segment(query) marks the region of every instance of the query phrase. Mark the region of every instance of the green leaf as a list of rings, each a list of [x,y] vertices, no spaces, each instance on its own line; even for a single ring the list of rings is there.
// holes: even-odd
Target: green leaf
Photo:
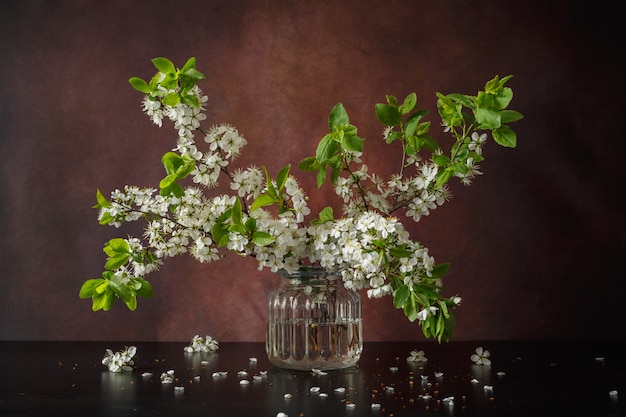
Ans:
[[[397,131],[393,131],[392,133],[387,136],[386,143],[389,144],[397,140],[402,138],[402,133]]]
[[[466,164],[461,162],[456,162],[458,163],[453,164],[449,167],[450,171],[454,174],[460,174],[465,175],[469,172],[469,168]]]
[[[95,294],[92,298],[92,309],[93,311],[97,311],[102,309],[106,306],[110,307],[109,303],[108,302],[108,298],[106,293],[102,293],[100,294]],[[108,310],[108,307],[107,309],[104,310]]]
[[[260,194],[254,201],[251,206],[251,211],[255,211],[256,209],[274,204],[279,203],[282,201],[267,194]]]
[[[109,289],[109,284],[111,281],[107,279],[98,285],[95,289],[95,294],[101,294],[105,292]]]
[[[440,167],[444,167],[448,166],[451,162],[450,158],[448,156],[441,154],[434,154],[432,158],[434,163],[438,166]]]
[[[414,134],[419,123],[425,114],[425,112],[417,112],[408,117],[404,127],[406,137],[411,136]]]
[[[196,96],[192,94],[184,94],[186,95],[181,95],[180,98],[181,103],[192,108],[196,108],[200,107],[200,103],[197,96]]]
[[[187,156],[183,156],[182,161],[182,165],[178,167],[176,171],[176,175],[177,179],[183,179],[185,178],[194,171],[195,167],[195,161],[189,157]]]
[[[378,119],[383,125],[388,126],[400,126],[402,123],[401,115],[397,108],[393,106],[388,104],[379,103],[375,105],[375,112]]]
[[[175,174],[177,167],[182,164],[182,157],[174,152],[168,152],[163,155],[161,159],[167,174],[170,175]]]
[[[302,159],[298,165],[299,169],[305,172],[313,172],[319,169],[320,165],[317,163],[317,159],[314,157],[307,157],[303,159]]]
[[[234,233],[245,236],[247,236],[247,231],[244,225],[242,224],[233,224],[228,227],[228,231]]]
[[[397,258],[405,258],[413,254],[413,251],[407,249],[403,246],[397,246],[389,248],[389,254]]]
[[[135,295],[133,294],[128,300],[124,300],[125,303],[130,311],[135,311],[137,307],[137,299]]]
[[[344,150],[356,152],[363,152],[364,139],[359,137],[355,135],[348,136],[344,135],[341,142],[341,145]]]
[[[184,73],[190,70],[191,69],[195,69],[196,67],[196,58],[194,57],[190,57],[181,69],[181,73]]]
[[[417,319],[419,311],[418,310],[418,305],[414,296],[416,294],[412,293],[411,294],[411,295],[407,300],[404,306],[404,312],[409,321],[413,322]]]
[[[316,184],[319,190],[319,188],[326,182],[326,178],[327,174],[326,173],[326,167],[325,165],[321,167],[316,176]]]
[[[266,167],[262,165],[262,168],[265,174],[265,180],[267,189],[265,193],[269,195],[275,199],[278,199],[278,194],[275,187],[271,177]]]
[[[317,147],[316,152],[316,158],[319,164],[323,164],[329,160],[336,153],[339,148],[339,143],[335,141],[333,135],[329,134],[321,139]]]
[[[102,225],[106,225],[113,221],[114,219],[114,217],[109,213],[104,213],[101,217],[99,221],[99,224]]]
[[[231,215],[231,219],[234,225],[243,227],[243,223],[242,218],[243,215],[242,210],[242,206],[241,202],[239,198],[238,197],[235,201]]]
[[[222,223],[217,223],[212,227],[211,232],[211,236],[213,240],[214,241],[220,243],[225,236],[228,236],[228,230],[224,226]]]
[[[444,328],[444,321],[443,323],[444,318],[442,314],[439,312],[436,314],[435,335],[439,336],[442,332]]]
[[[281,169],[277,175],[276,180],[278,191],[281,191],[283,188],[289,175],[290,169],[290,165],[287,165]]]
[[[105,244],[103,250],[109,257],[105,265],[105,269],[112,271],[117,269],[126,263],[130,259],[131,255],[130,247],[128,243],[125,239],[119,238],[114,238]]]
[[[130,254],[129,254],[120,253],[110,257],[105,264],[105,269],[112,271],[116,270],[128,262],[130,258]]]
[[[205,75],[201,72],[193,68],[183,72],[181,69],[181,76],[183,76],[195,82],[205,78]]]
[[[501,118],[501,122],[502,124],[507,123],[511,123],[522,119],[524,116],[520,113],[516,111],[512,110],[503,110],[500,112]]]
[[[260,231],[257,231],[252,234],[252,239],[253,243],[259,246],[266,246],[271,244],[275,242],[276,240],[273,236],[268,233]]]
[[[416,138],[419,144],[420,144],[420,148],[425,148],[432,152],[440,148],[434,138],[428,135],[421,135]]]
[[[163,73],[167,74],[176,72],[176,69],[172,61],[164,57],[163,57],[152,58],[152,62],[157,69],[158,70]]]
[[[96,292],[96,288],[104,282],[104,279],[100,278],[95,279],[90,279],[85,281],[81,287],[79,294],[79,298],[83,299],[92,297]]]
[[[95,208],[106,208],[111,207],[111,203],[106,199],[100,191],[98,188],[96,195],[97,204],[98,205],[93,207]]]
[[[477,107],[489,108],[495,110],[501,110],[505,109],[513,98],[513,94],[512,90],[504,85],[512,76],[510,75],[500,80],[497,75],[485,84],[485,90],[478,93],[476,100]]]
[[[110,290],[104,293],[104,298],[103,310],[106,311],[110,310],[114,303],[116,298],[115,295],[114,291]]]
[[[445,169],[439,171],[436,178],[435,188],[438,188],[445,184],[449,181],[452,176],[452,173],[450,169]]]
[[[475,109],[476,106],[474,102],[470,96],[465,95],[456,93],[451,93],[453,94],[448,94],[447,97],[451,99],[454,102],[462,104],[462,105],[471,109]]]
[[[161,189],[166,189],[176,182],[177,177],[176,174],[171,174],[163,178],[159,183],[160,190]]]
[[[169,186],[160,189],[160,195],[165,196],[173,195],[178,198],[183,197],[185,193],[183,188],[178,184],[178,183],[174,182],[169,185]]]
[[[328,124],[330,132],[336,132],[340,126],[347,125],[349,124],[349,117],[345,108],[342,103],[339,103],[334,106],[329,115],[328,120]]]
[[[146,81],[140,78],[136,77],[131,77],[129,80],[130,85],[136,90],[140,92],[148,94],[152,92],[152,90]]]
[[[395,292],[393,302],[394,307],[400,309],[398,308],[403,308],[409,299],[410,297],[410,290],[408,286],[406,285],[401,285]]]
[[[462,104],[457,102],[450,96],[445,96],[437,92],[436,94],[438,98],[437,103],[438,111],[441,117],[443,122],[448,126],[452,127],[461,126],[464,120],[462,112]]]
[[[175,73],[169,73],[164,76],[158,84],[162,87],[167,90],[173,90],[177,89],[178,85],[178,78]]]
[[[427,122],[419,123],[414,134],[419,137],[426,135],[429,132],[431,124],[431,123],[432,122],[428,121]]]
[[[495,141],[502,146],[511,148],[515,148],[516,146],[517,137],[514,131],[507,126],[503,124],[500,128],[493,130],[492,134]]]
[[[322,222],[326,222],[335,220],[334,219],[333,208],[329,206],[326,207],[320,211],[319,216],[319,220]]]
[[[103,250],[107,255],[112,256],[118,253],[123,253],[130,254],[130,247],[128,243],[125,239],[121,238],[113,238],[106,243]]]
[[[115,280],[108,281],[110,287],[114,291],[116,295],[124,301],[129,301],[134,295],[134,291],[126,285],[119,282]]]
[[[247,232],[252,232],[257,229],[256,228],[257,224],[257,220],[254,218],[251,217],[247,219],[244,225]]]
[[[230,241],[230,235],[231,234],[227,233],[226,234],[222,236],[218,242],[218,247],[223,247],[227,245]]]
[[[417,97],[416,93],[412,92],[405,99],[403,103],[399,108],[399,112],[401,115],[405,115],[411,112],[415,107],[417,103]]]
[[[437,279],[443,277],[448,271],[451,265],[450,263],[441,263],[434,266],[431,272],[431,277]]]
[[[398,101],[396,97],[392,95],[385,95],[387,103],[388,104],[394,107],[398,107]]]
[[[507,87],[508,88],[504,88],[496,95],[495,100],[498,110],[502,110],[506,108],[510,103],[513,97],[513,93],[511,89]]]
[[[501,125],[501,119],[500,112],[496,110],[482,108],[478,108],[474,113],[476,120],[479,124],[479,129],[493,130],[499,128]]]
[[[444,300],[440,300],[442,301],[439,301],[439,307],[444,318],[449,318],[450,315],[447,304]]]
[[[165,187],[177,180],[186,178],[195,168],[195,160],[187,155],[181,156],[174,152],[171,151],[164,154],[161,159],[168,176],[173,176],[173,180],[167,180],[164,184]]]
[[[138,296],[146,298],[153,297],[153,289],[151,285],[148,281],[143,278],[139,277],[137,277],[133,279],[133,280],[141,284],[141,287],[135,291],[137,295]]]
[[[170,92],[162,98],[161,102],[165,105],[167,106],[174,107],[178,105],[181,101],[181,99],[180,94],[179,94],[175,92]]]

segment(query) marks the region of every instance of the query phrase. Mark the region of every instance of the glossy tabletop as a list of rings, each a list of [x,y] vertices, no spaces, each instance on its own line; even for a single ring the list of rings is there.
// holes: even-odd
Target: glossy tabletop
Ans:
[[[100,362],[107,348],[118,351],[124,348],[125,343],[105,342],[0,342],[0,416],[277,416],[281,412],[290,417],[335,416],[613,416],[626,415],[626,342],[454,342],[439,345],[433,342],[409,342],[367,343],[358,367],[321,374],[279,369],[268,364],[263,343],[221,343],[217,353],[184,353],[185,343],[131,343],[138,348],[133,372],[118,374],[112,373]],[[469,358],[478,345],[490,350],[492,366],[475,366]],[[414,349],[423,350],[428,361],[423,363],[408,362],[407,358]],[[174,382],[161,383],[161,374],[173,370]]]

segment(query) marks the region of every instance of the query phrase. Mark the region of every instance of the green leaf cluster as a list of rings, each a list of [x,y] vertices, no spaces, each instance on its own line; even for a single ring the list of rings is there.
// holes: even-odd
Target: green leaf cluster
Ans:
[[[450,130],[456,141],[451,150],[450,156],[439,154],[433,156],[433,160],[440,168],[437,179],[436,186],[441,186],[456,174],[467,174],[468,168],[465,162],[470,157],[475,164],[480,162],[485,158],[469,149],[470,140],[472,132],[490,131],[494,141],[504,147],[515,148],[517,143],[517,136],[508,124],[524,118],[522,114],[514,110],[507,109],[513,97],[513,91],[504,84],[513,77],[509,75],[501,79],[497,76],[486,83],[484,90],[478,92],[476,96],[465,95],[456,93],[445,95],[437,93],[437,102],[438,112],[444,123]]]
[[[198,98],[191,91],[198,81],[205,78],[204,74],[196,69],[196,59],[192,57],[188,59],[183,67],[178,69],[171,60],[163,57],[153,58],[152,62],[158,71],[149,82],[137,77],[132,77],[128,80],[132,87],[139,91],[148,95],[150,99],[160,101],[164,105],[171,106],[175,106],[181,103],[194,108],[201,107]],[[166,93],[163,95],[164,89]]]
[[[103,250],[108,256],[102,278],[86,279],[79,292],[80,299],[92,298],[92,307],[93,311],[103,310],[108,311],[113,305],[117,297],[122,299],[129,309],[133,312],[137,307],[137,297],[153,297],[153,290],[151,284],[142,277],[128,277],[121,279],[114,271],[119,269],[124,265],[133,260],[145,263],[156,262],[156,257],[148,251],[137,254],[132,251],[127,240],[121,238],[115,238],[106,243]]]
[[[417,320],[419,312],[423,309],[431,307],[436,307],[436,311],[429,314],[426,319],[422,323],[422,328],[423,332],[426,337],[436,337],[441,343],[441,340],[448,341],[452,335],[454,330],[454,318],[450,311],[455,305],[453,301],[448,299],[442,299],[440,292],[441,288],[438,284],[438,280],[443,277],[450,267],[450,263],[442,263],[435,266],[429,276],[421,277],[419,283],[407,285],[399,277],[393,277],[390,281],[394,293],[393,303],[396,308],[402,309],[407,318],[412,322]]]
[[[391,95],[386,95],[386,103],[378,103],[374,106],[377,119],[385,126],[390,127],[390,132],[387,136],[386,140],[388,144],[392,143],[399,140],[403,143],[405,153],[412,156],[415,155],[423,149],[427,149],[433,151],[439,148],[438,144],[429,134],[431,122],[422,120],[428,113],[428,111],[417,109],[417,95],[413,92],[406,96],[401,105],[395,96]]]
[[[174,152],[168,152],[162,156],[162,161],[167,175],[159,182],[160,194],[164,196],[173,195],[176,197],[182,197],[184,194],[184,190],[178,181],[187,177],[196,168],[195,161],[192,157],[185,155],[182,156]]]
[[[247,238],[248,241],[259,246],[266,246],[274,243],[276,239],[269,233],[257,230],[257,222],[255,218],[251,217],[244,218],[244,210],[240,199],[238,197],[232,207],[228,209],[217,219],[216,223],[211,230],[212,239],[218,244],[218,247],[224,247],[229,243],[231,233],[239,234]]]
[[[331,168],[331,181],[335,181],[338,177],[340,172],[346,165],[345,156],[347,152],[363,152],[364,139],[358,136],[356,127],[350,123],[348,114],[342,103],[338,103],[333,108],[328,117],[328,121],[329,133],[324,136],[318,144],[315,156],[305,158],[299,163],[298,168],[306,172],[317,172],[316,182],[319,189],[326,182],[328,168]]]
[[[265,166],[262,167],[266,178],[266,190],[257,197],[253,202],[251,206],[251,212],[259,208],[274,205],[278,205],[278,214],[282,214],[290,210],[290,208],[287,203],[287,199],[282,192],[284,188],[290,172],[290,165],[287,165],[280,170],[276,177],[275,182],[270,176]]]
[[[506,82],[511,79],[512,74],[501,79],[497,75],[485,84],[484,90],[478,92],[476,96],[457,94],[451,94],[445,95],[437,93],[438,100],[437,104],[439,113],[444,123],[451,128],[460,128],[466,132],[468,125],[475,129],[491,131],[494,140],[499,144],[506,147],[515,148],[517,143],[517,137],[514,131],[510,128],[509,124],[522,119],[523,115],[517,111],[507,109],[513,97],[513,92],[511,88],[505,86]]]

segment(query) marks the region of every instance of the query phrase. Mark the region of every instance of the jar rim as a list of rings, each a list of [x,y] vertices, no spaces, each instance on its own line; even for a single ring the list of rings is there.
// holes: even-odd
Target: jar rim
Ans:
[[[341,273],[335,269],[329,270],[320,266],[315,265],[307,266],[300,266],[298,270],[291,273],[283,269],[277,271],[277,274],[283,278],[291,279],[310,278],[333,278],[331,277],[341,278]]]

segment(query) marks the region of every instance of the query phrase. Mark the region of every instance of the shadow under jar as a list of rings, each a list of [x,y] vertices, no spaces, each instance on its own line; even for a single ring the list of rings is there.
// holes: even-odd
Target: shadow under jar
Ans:
[[[325,370],[340,369],[355,366],[359,360],[363,349],[361,299],[357,292],[345,288],[340,273],[316,267],[306,267],[291,275],[281,271],[281,284],[277,289],[271,292],[268,298],[268,307],[266,341],[266,351],[270,362],[277,367],[299,370]]]

